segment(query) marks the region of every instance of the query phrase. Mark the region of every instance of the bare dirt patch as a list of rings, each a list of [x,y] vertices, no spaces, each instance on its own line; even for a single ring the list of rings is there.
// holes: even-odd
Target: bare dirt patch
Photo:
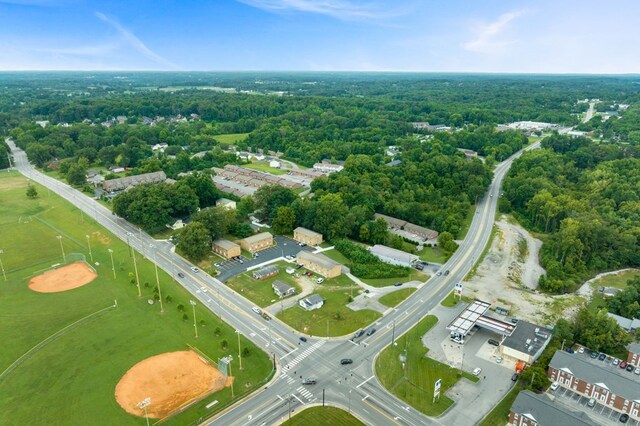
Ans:
[[[72,264],[48,271],[31,279],[28,285],[31,290],[43,293],[52,293],[65,291],[77,288],[85,285],[94,280],[97,276],[96,272],[91,269],[85,262],[77,262]]]
[[[475,276],[465,283],[464,295],[482,300],[510,309],[511,315],[537,323],[551,321],[560,316],[573,317],[584,298],[574,295],[551,296],[535,291],[539,278],[546,271],[540,266],[538,256],[542,243],[533,237],[520,225],[509,223],[503,215],[496,223],[498,230],[490,248],[481,264],[477,268]]]
[[[3,178],[0,182],[0,190],[6,190],[13,189],[26,188],[28,184],[28,180],[22,176],[18,176],[10,178]]]
[[[232,378],[228,378],[226,382],[222,373],[202,359],[199,355],[192,351],[179,351],[157,355],[146,359],[138,363],[128,370],[116,386],[115,391],[115,398],[119,405],[128,413],[144,417],[144,410],[136,405],[142,401],[150,397],[150,404],[146,407],[148,418],[163,418],[185,404],[202,396],[219,390],[231,385]]]

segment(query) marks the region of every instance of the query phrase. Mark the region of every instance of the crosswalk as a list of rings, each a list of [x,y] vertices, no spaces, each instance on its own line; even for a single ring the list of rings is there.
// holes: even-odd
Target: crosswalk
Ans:
[[[314,399],[314,395],[308,390],[305,387],[301,386],[296,389],[298,393],[299,393],[304,397],[310,402]]]
[[[305,358],[315,351],[315,350],[320,348],[326,341],[324,340],[320,340],[309,347],[302,352],[285,366],[284,369],[285,372],[296,366],[298,364]]]

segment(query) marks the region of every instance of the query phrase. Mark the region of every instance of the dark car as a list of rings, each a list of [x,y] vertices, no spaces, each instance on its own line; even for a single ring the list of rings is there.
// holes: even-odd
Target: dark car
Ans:
[[[301,264],[296,264],[296,269],[299,269],[303,267],[303,265]]]
[[[520,319],[514,318],[512,318],[511,321],[512,324],[517,324],[519,320]]]
[[[420,261],[420,265],[421,264],[425,266],[429,265],[428,264],[428,262],[424,261]]]
[[[493,339],[489,339],[488,342],[491,345],[495,346],[499,346],[500,344],[501,343],[497,340]]]
[[[367,330],[366,335],[369,336],[370,336],[376,332],[376,329],[374,328],[369,328],[371,329]]]
[[[180,272],[177,274],[179,276],[177,277],[184,278],[184,274]]]
[[[371,293],[369,292],[371,291],[367,289],[366,288],[364,292],[367,294]]]
[[[359,330],[354,334],[353,338],[356,339],[360,337],[365,334],[364,330],[361,329]]]
[[[622,423],[627,423],[627,422],[629,418],[628,414],[625,413],[620,416],[619,421]]]
[[[590,356],[593,360],[594,359],[598,357],[598,353],[594,351],[595,352],[591,352]]]
[[[420,264],[416,264],[415,266],[414,264],[415,269],[419,270],[420,271],[424,270],[424,266]]]
[[[519,375],[518,373],[514,373],[511,378],[512,381],[515,382],[518,380]]]
[[[307,338],[303,336],[302,335],[299,339],[301,340],[299,341],[306,342],[307,342]]]
[[[445,276],[449,275],[450,271],[448,270],[447,269],[444,273]]]
[[[634,366],[631,364],[627,364],[626,371],[631,372],[634,370]]]
[[[402,282],[401,282],[397,282],[393,285],[397,287],[404,285],[403,284]]]
[[[341,359],[340,364],[343,365],[352,364],[353,362],[353,360],[351,359]]]
[[[606,354],[602,353],[598,358],[600,361],[604,361],[606,358]]]

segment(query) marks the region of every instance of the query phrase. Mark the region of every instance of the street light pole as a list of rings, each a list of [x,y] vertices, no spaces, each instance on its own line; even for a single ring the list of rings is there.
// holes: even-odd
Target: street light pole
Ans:
[[[0,258],[0,268],[2,269],[2,273],[4,278],[5,283],[7,280],[7,279],[4,267],[2,262],[1,255]],[[2,250],[0,250],[0,255],[4,254],[4,251]]]
[[[112,268],[114,279],[116,279],[115,265],[114,263],[113,254],[113,250],[109,248],[108,251],[110,254],[112,264]]]
[[[161,313],[164,313],[162,296],[160,285],[158,271],[156,253],[154,249],[156,247],[152,244],[150,244],[150,247],[153,253],[154,259],[155,274],[156,278],[158,292],[160,305],[161,309]]]
[[[236,329],[236,333],[238,338],[238,349],[239,365],[239,369],[241,370],[243,369],[242,366],[241,347],[240,338],[240,331]]]
[[[66,257],[63,246],[62,241],[62,237],[61,235],[57,235],[56,238],[59,240],[62,253],[63,258],[63,262],[66,263]]]
[[[129,238],[131,234],[130,232],[126,232],[127,242],[127,243],[129,250],[129,255],[131,258],[131,251],[132,251]]]
[[[135,255],[135,252],[132,250],[131,249],[133,261],[136,278],[137,287],[138,293],[138,297],[141,297],[141,292],[139,276],[138,272],[137,263]]]
[[[393,320],[393,324],[392,337],[392,343],[391,341],[392,345],[393,345],[395,341],[395,320]]]
[[[195,338],[198,338],[198,333],[196,319],[196,315],[195,310],[196,302],[192,300],[190,300],[190,304],[192,305],[193,311],[194,322]]]
[[[146,419],[146,422],[147,426],[149,426],[149,419],[147,416],[147,407],[150,403],[151,399],[152,398],[148,397],[136,404],[138,408],[142,408],[144,411],[144,415]]]
[[[93,264],[93,259],[91,247],[90,242],[90,236],[87,234],[86,236],[88,244],[88,248],[90,256],[91,261]]]

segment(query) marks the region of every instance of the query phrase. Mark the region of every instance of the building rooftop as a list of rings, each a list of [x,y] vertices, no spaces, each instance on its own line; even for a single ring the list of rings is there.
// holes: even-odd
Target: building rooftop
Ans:
[[[166,174],[162,171],[157,172],[148,173],[109,180],[103,181],[103,189],[108,192],[123,190],[129,187],[143,184],[156,183],[166,180]]]
[[[635,319],[637,318],[630,319],[611,313],[606,313],[609,317],[614,319],[620,326],[627,331],[638,329],[640,328],[640,319]]]
[[[551,336],[551,332],[547,329],[526,321],[520,320],[511,335],[506,338],[502,343],[502,345],[513,349],[523,353],[528,353],[532,355],[536,354],[547,342]]]
[[[341,265],[339,263],[331,259],[324,255],[317,253],[316,254],[303,250],[298,253],[295,257],[308,260],[326,269],[331,269],[337,265]]]
[[[557,350],[549,364],[553,369],[564,371],[591,384],[596,384],[601,387],[607,388],[616,395],[620,396],[628,400],[640,401],[640,379],[638,375],[631,374],[606,361],[592,360],[587,353],[583,354],[575,353],[571,354],[565,351]]]
[[[251,273],[255,276],[260,277],[269,275],[273,273],[279,272],[279,268],[277,266],[273,265],[269,265],[254,271]]]
[[[272,284],[272,288],[276,289],[281,293],[286,293],[292,289],[294,289],[294,287],[280,280],[275,280]]]
[[[541,426],[577,426],[592,425],[593,421],[584,413],[580,412],[570,411],[564,407],[561,408],[555,405],[545,394],[539,395],[527,390],[519,393],[511,407],[511,411],[518,414],[526,417],[534,421]]]
[[[263,232],[244,238],[243,240],[247,242],[248,244],[252,244],[263,240],[269,238],[273,238],[272,234],[268,232]]]
[[[322,234],[316,232],[302,227],[299,227],[294,230],[294,234],[297,233],[303,234],[304,235],[310,237],[322,236]]]
[[[212,244],[220,247],[225,250],[227,250],[240,246],[235,243],[231,241],[224,239],[217,239],[212,242]]]
[[[302,300],[308,305],[312,305],[323,302],[324,300],[324,298],[318,294],[314,294]]]
[[[370,248],[370,252],[375,255],[383,256],[387,257],[403,262],[407,263],[411,263],[419,258],[418,256],[399,250],[389,247],[382,245],[377,244]]]
[[[640,342],[634,342],[627,345],[627,348],[630,352],[638,354],[640,353]]]
[[[235,201],[229,199],[223,198],[219,198],[216,203],[220,205],[223,205],[235,203]]]
[[[491,305],[490,303],[478,300],[474,300],[471,304],[448,325],[447,329],[458,333],[464,336],[471,330],[481,316],[488,310]]]

